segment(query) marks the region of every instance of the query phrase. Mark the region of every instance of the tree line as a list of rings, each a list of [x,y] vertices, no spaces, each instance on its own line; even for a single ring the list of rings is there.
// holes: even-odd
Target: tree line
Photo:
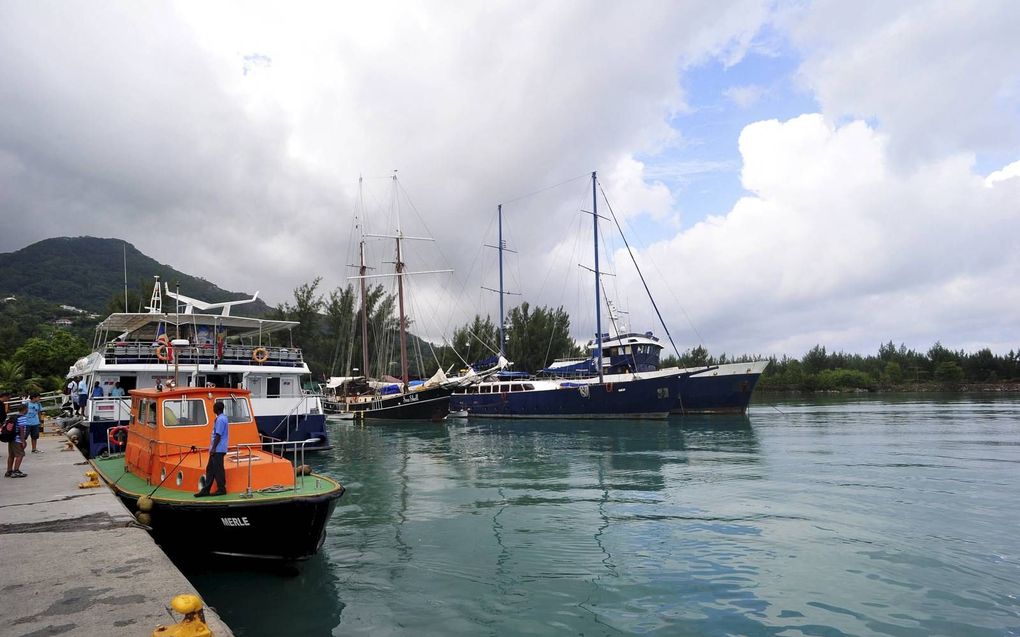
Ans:
[[[1013,350],[999,356],[986,347],[974,352],[948,349],[938,341],[924,353],[890,341],[881,345],[876,354],[866,355],[827,351],[823,345],[816,345],[800,358],[769,356],[770,364],[763,374],[758,387],[765,390],[830,391],[849,390],[905,389],[929,386],[952,388],[967,384],[988,384],[1020,382],[1020,351]],[[663,361],[663,365],[696,366],[755,360],[749,356],[727,359],[725,354],[717,358],[712,356],[701,346],[685,351],[679,359],[672,357]]]

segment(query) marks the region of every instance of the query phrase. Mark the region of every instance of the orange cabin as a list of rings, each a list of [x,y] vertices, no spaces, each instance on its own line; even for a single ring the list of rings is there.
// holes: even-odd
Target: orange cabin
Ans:
[[[125,463],[128,471],[147,480],[151,485],[194,492],[201,488],[200,480],[204,477],[216,414],[212,410],[217,399],[224,403],[224,413],[228,418],[228,451],[224,459],[228,494],[277,486],[293,487],[295,483],[294,466],[289,460],[263,449],[252,411],[248,391],[239,389],[187,387],[160,391],[153,389],[131,390],[132,408],[125,453]]]

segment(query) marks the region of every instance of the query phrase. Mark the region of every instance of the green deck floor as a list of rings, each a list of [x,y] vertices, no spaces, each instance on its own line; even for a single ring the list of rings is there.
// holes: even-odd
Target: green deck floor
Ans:
[[[126,471],[123,455],[90,460],[103,478],[115,488],[134,496],[149,495],[154,499],[166,501],[191,502],[240,502],[267,501],[292,498],[296,496],[318,496],[325,495],[342,487],[338,482],[330,478],[316,474],[305,476],[298,476],[295,488],[288,488],[279,491],[261,492],[256,491],[249,497],[244,492],[232,493],[198,499],[194,498],[193,492],[169,487],[164,484],[153,492],[155,485]]]

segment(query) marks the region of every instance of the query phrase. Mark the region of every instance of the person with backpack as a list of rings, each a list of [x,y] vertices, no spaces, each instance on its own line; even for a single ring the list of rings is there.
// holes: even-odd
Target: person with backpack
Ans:
[[[21,472],[20,467],[25,456],[25,449],[24,442],[27,437],[27,405],[23,404],[19,410],[19,415],[9,415],[0,432],[0,437],[8,442],[8,451],[7,470],[4,477],[16,478],[27,477],[25,473]]]

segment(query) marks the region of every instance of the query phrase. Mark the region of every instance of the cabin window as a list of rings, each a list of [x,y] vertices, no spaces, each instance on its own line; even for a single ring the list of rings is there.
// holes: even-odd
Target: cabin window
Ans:
[[[248,401],[240,398],[229,398],[222,400],[224,407],[224,413],[227,417],[230,424],[236,423],[251,422],[251,415],[248,406]]]
[[[525,383],[524,386],[524,390],[526,391],[530,391],[534,390],[534,385],[529,383]]]
[[[523,388],[521,384],[520,383],[516,383],[511,385],[511,391],[514,392],[518,392],[523,390]]]
[[[207,425],[209,421],[206,412],[204,400],[184,399],[179,400],[165,400],[163,406],[163,422],[166,427]]]
[[[139,416],[138,421],[152,427],[156,427],[156,405],[154,401],[149,399],[144,399],[140,401],[138,411]]]
[[[488,385],[484,385],[479,387],[479,393],[491,393],[492,391],[492,387]]]

